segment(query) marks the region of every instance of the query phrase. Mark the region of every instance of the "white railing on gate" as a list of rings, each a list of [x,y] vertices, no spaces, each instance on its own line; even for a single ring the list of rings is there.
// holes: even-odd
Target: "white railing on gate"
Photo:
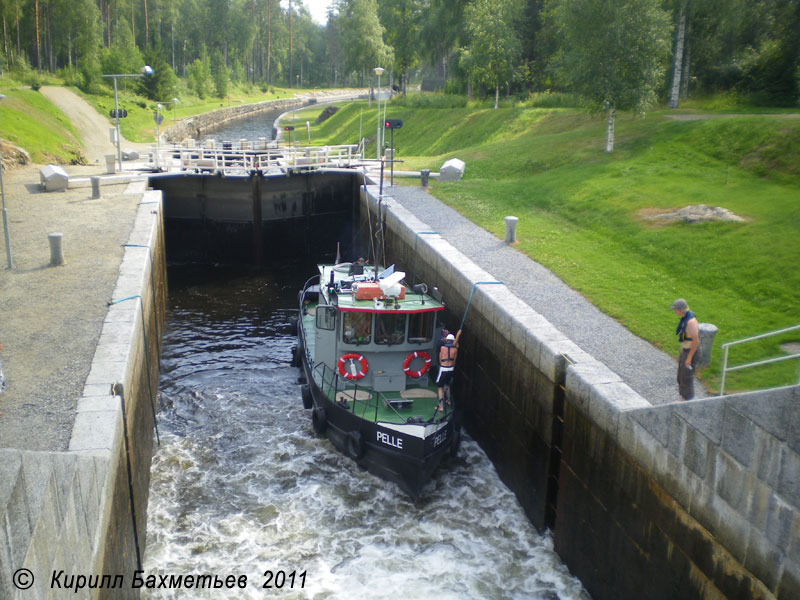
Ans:
[[[153,149],[154,163],[166,169],[177,168],[181,170],[219,172],[232,174],[241,173],[295,170],[297,169],[310,170],[325,168],[347,168],[362,165],[363,155],[360,146],[350,145],[316,146],[307,147],[285,146],[276,146],[268,147],[263,141],[253,142],[242,140],[222,148],[217,145],[210,147],[173,146],[166,148]]]
[[[800,353],[791,354],[784,356],[728,367],[728,353],[730,347],[736,345],[758,340],[790,332],[796,330],[800,330],[800,325],[794,326],[727,343],[723,344],[724,354],[721,385],[719,394],[721,397],[724,393],[725,382],[727,373],[738,370],[780,362],[792,359],[800,358]]]

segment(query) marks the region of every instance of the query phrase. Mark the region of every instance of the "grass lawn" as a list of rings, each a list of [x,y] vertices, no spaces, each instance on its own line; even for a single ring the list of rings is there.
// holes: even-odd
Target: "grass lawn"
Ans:
[[[462,182],[432,183],[432,193],[502,239],[505,214],[519,217],[516,248],[546,266],[630,330],[676,356],[678,347],[674,332],[677,321],[669,306],[676,297],[685,297],[701,321],[719,326],[711,367],[701,374],[712,391],[720,385],[722,357],[720,344],[800,323],[800,119],[785,114],[728,116],[710,119],[676,120],[670,117],[683,111],[655,111],[644,118],[618,117],[615,152],[604,153],[605,120],[578,109],[492,108],[473,106],[457,108],[423,108],[391,104],[386,116],[404,119],[403,128],[395,133],[395,146],[404,168],[437,170],[445,159],[456,156],[468,164]],[[363,102],[347,105],[325,123],[311,127],[314,143],[356,143],[360,134],[373,139],[377,114]],[[747,221],[659,225],[641,218],[643,213],[701,203],[729,209]],[[726,392],[798,383],[799,360],[728,374]],[[800,340],[800,330],[792,334],[731,349],[730,363],[737,364],[786,354],[779,344]],[[322,108],[315,108],[302,118],[312,122]]]
[[[2,91],[6,97],[0,104],[0,135],[15,145],[25,149],[29,152],[33,161],[40,164],[54,163],[61,164],[70,164],[80,160],[82,156],[81,145],[77,132],[65,115],[60,111],[41,94],[28,88],[2,86]]]

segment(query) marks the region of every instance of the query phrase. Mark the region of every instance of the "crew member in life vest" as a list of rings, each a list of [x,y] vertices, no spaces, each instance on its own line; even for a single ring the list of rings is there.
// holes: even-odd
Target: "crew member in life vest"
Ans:
[[[444,411],[443,401],[444,387],[452,382],[453,374],[458,351],[459,341],[462,330],[459,330],[454,337],[452,333],[447,334],[445,341],[439,351],[439,371],[437,375],[436,382],[438,389],[439,404],[437,410]],[[448,397],[448,404],[450,403]]]
[[[674,301],[672,307],[676,315],[682,317],[675,331],[681,345],[681,351],[678,364],[677,379],[681,401],[691,400],[694,396],[694,371],[698,356],[699,338],[699,325],[694,313],[690,311],[686,300],[681,298]]]

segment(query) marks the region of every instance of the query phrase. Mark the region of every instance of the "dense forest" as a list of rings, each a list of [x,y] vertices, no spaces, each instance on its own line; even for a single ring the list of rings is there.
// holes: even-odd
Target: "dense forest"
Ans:
[[[316,24],[300,0],[0,0],[2,69],[35,77],[37,73],[52,73],[89,91],[104,83],[103,74],[137,72],[142,64],[152,64],[157,75],[145,85],[153,99],[172,98],[180,76],[197,96],[224,96],[229,83],[246,86],[323,87],[372,85],[374,66],[385,66],[391,84],[403,90],[407,82],[423,82],[425,88],[478,96],[523,97],[539,92],[575,92],[601,108],[644,109],[658,99],[676,105],[686,96],[725,92],[751,104],[794,106],[800,97],[800,0],[330,0],[327,24]]]

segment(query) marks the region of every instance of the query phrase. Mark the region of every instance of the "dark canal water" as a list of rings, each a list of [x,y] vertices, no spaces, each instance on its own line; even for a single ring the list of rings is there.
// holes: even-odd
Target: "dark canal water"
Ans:
[[[502,484],[489,460],[473,440],[465,438],[458,458],[442,467],[415,506],[396,487],[370,475],[313,433],[309,413],[302,408],[297,369],[289,366],[294,340],[289,327],[297,291],[311,271],[311,266],[255,272],[210,266],[170,267],[169,311],[162,355],[159,424],[161,441],[153,460],[145,568],[148,573],[246,575],[248,584],[244,590],[152,590],[144,598],[332,598],[476,599],[497,598],[587,600],[589,596],[552,551],[552,540],[531,527],[513,494]],[[286,577],[282,589],[262,589],[268,570]]]

